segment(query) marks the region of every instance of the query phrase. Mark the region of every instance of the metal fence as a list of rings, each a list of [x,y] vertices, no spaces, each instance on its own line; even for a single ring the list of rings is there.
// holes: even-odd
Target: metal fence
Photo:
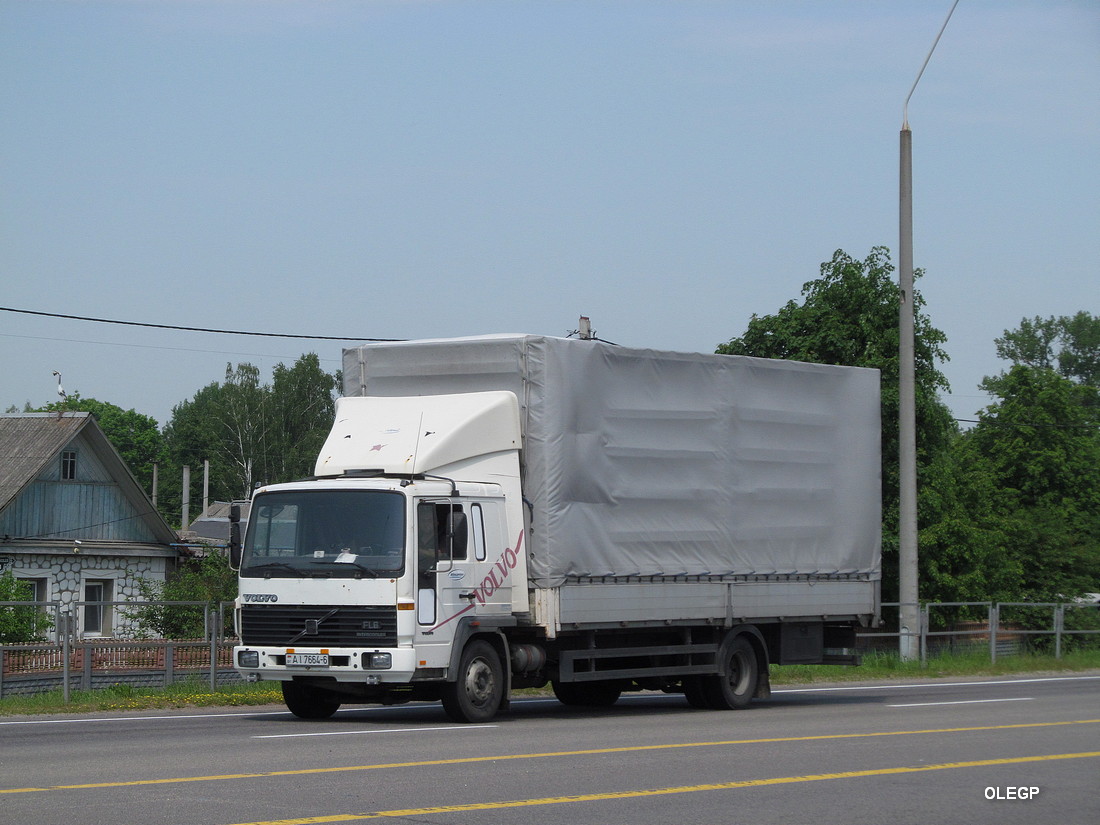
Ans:
[[[32,694],[61,689],[68,703],[71,690],[94,690],[122,684],[137,687],[165,687],[179,680],[201,678],[212,687],[239,679],[232,665],[232,637],[231,602],[212,605],[202,602],[75,602],[63,607],[60,602],[22,602],[0,601],[0,613],[32,610],[35,640],[16,644],[0,642],[0,697]],[[115,630],[114,635],[91,634],[82,629],[81,621],[88,609],[103,617],[110,609]],[[197,632],[176,638],[166,638],[155,630],[166,622],[194,628]]]
[[[987,651],[992,663],[999,657],[1027,652],[1048,652],[1060,659],[1068,647],[1100,646],[1100,602],[1039,603],[1035,602],[938,602],[918,605],[919,628],[899,627],[900,602],[882,604],[883,628],[863,631],[857,634],[861,651],[897,649],[903,637],[907,637],[919,646],[921,662],[925,664],[930,654],[955,654]]]
[[[122,684],[145,687],[163,687],[183,679],[203,678],[212,687],[239,679],[232,667],[233,627],[231,619],[233,603],[209,604],[201,602],[79,602],[64,606],[59,602],[0,602],[0,630],[6,611],[33,611],[38,620],[33,632],[39,641],[16,644],[0,643],[0,697],[61,689],[67,703],[71,689],[90,690]],[[857,634],[857,652],[897,650],[903,636],[918,644],[922,663],[930,654],[987,652],[992,663],[1004,656],[1039,650],[1061,658],[1068,647],[1100,646],[1100,603],[961,602],[920,604],[918,628],[899,628],[900,603],[882,604],[883,625]],[[115,636],[91,635],[82,629],[81,621],[90,607],[101,618],[109,607],[113,611]],[[196,631],[187,637],[166,638],[155,630],[168,626],[190,627]]]

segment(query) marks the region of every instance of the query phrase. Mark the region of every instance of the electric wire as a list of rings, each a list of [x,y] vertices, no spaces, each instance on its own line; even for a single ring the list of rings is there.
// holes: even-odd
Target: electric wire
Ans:
[[[70,320],[78,320],[99,323],[194,332],[265,337],[317,340],[383,342],[399,342],[407,339],[379,338],[372,338],[357,336],[336,336],[232,330],[152,323],[99,318],[7,307],[0,307],[0,311]]]
[[[275,359],[292,360],[299,356],[285,354],[281,355],[270,353],[245,352],[143,344],[124,342],[23,335],[8,333],[0,333],[0,338],[14,338],[39,341],[86,344],[90,345],[183,352],[264,359]],[[342,363],[339,358],[319,358],[320,361],[337,364]]]
[[[994,416],[978,419],[954,419],[957,423],[978,424],[989,426],[1044,429],[1043,428],[1071,429],[1095,429],[1100,428],[1100,424],[1090,423],[1075,424],[1071,423],[1012,421],[1005,421],[997,420]]]

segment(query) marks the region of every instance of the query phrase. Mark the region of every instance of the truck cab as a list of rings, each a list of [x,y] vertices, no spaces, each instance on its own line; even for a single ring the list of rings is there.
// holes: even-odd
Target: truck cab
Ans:
[[[506,692],[503,663],[508,658],[499,629],[516,624],[515,611],[526,611],[526,578],[522,550],[522,511],[509,503],[508,487],[518,490],[518,408],[512,393],[483,393],[416,401],[416,414],[410,416],[407,399],[340,399],[336,423],[319,459],[314,480],[266,486],[256,490],[239,559],[240,588],[236,616],[240,644],[234,651],[235,666],[247,680],[279,680],[289,709],[301,717],[327,717],[346,701],[394,703],[411,699],[442,699],[453,716],[478,716],[478,703],[495,713]],[[464,651],[479,639],[482,662],[474,664],[474,684],[456,692]]]

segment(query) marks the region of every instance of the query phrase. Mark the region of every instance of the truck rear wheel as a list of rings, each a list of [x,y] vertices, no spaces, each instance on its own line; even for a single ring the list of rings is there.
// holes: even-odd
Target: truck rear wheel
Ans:
[[[703,677],[703,692],[708,706],[713,709],[722,710],[746,708],[756,692],[759,675],[759,665],[755,651],[751,643],[743,636],[737,636],[725,650],[725,672]]]
[[[456,682],[444,684],[441,698],[445,710],[450,718],[457,722],[485,722],[494,718],[502,703],[504,691],[504,675],[499,655],[492,645],[485,641],[475,640],[468,645],[463,652]]]
[[[310,686],[291,681],[282,681],[281,685],[284,702],[291,713],[300,718],[307,719],[321,719],[330,717],[340,708],[340,703],[334,700],[326,693]]]
[[[563,704],[570,706],[608,707],[614,704],[619,698],[622,692],[620,687],[613,682],[564,683],[553,681],[552,688],[556,698]]]

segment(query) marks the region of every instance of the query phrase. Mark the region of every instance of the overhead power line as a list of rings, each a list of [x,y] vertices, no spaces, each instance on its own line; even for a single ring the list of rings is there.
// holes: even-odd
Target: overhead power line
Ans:
[[[6,307],[0,307],[0,311],[71,320],[78,320],[99,323],[194,332],[234,335],[296,339],[379,342],[398,342],[406,339],[370,338],[358,336],[332,336],[278,333],[219,329],[118,320],[46,312]]]
[[[1078,424],[1051,422],[1005,421],[998,420],[994,418],[974,419],[967,419],[955,418],[955,422],[973,424],[982,424],[991,426],[1029,428],[1088,429],[1097,429],[1100,425],[1087,423]]]

